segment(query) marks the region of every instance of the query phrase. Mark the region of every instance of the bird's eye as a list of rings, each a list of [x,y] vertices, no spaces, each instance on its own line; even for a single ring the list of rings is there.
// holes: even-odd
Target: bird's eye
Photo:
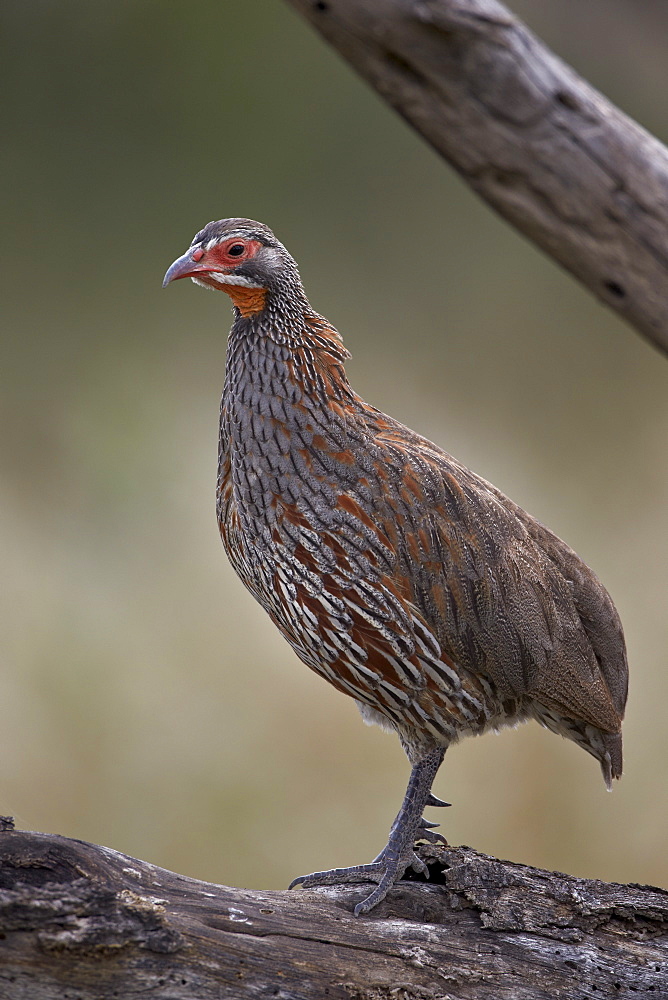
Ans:
[[[244,253],[245,249],[245,245],[241,243],[237,243],[230,246],[227,251],[227,255],[234,257],[239,257]]]

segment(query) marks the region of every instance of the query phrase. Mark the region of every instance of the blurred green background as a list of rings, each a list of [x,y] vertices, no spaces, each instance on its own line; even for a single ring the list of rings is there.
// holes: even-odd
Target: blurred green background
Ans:
[[[2,668],[0,676],[0,812],[15,815],[19,826],[89,839],[199,878],[252,887],[280,887],[301,872],[370,860],[383,845],[409,771],[397,739],[363,725],[353,704],[304,668],[237,580],[222,553],[214,512],[218,405],[231,307],[224,295],[206,295],[188,281],[161,291],[162,273],[207,220],[239,214],[268,222],[298,259],[311,301],[346,335],[353,384],[364,396],[438,442],[556,530],[595,568],[615,598],[626,627],[632,673],[624,778],[608,796],[595,763],[578,748],[532,725],[460,744],[447,755],[434,791],[454,803],[442,827],[450,840],[518,861],[624,882],[668,883],[667,831],[668,579],[668,365],[660,355],[473,197],[454,174],[280,0],[201,0],[196,4],[118,0],[2,4],[2,269],[4,317],[2,376]],[[668,138],[665,97],[668,13],[664,2],[524,0],[513,7],[568,61],[659,137]]]

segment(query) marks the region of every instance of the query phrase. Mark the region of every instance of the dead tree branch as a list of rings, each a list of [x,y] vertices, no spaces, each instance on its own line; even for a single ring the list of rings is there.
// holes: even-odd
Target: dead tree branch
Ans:
[[[369,888],[345,887],[292,892],[240,890],[194,880],[96,845],[52,835],[0,831],[0,996],[5,1000],[133,1000],[217,1000],[221,998],[276,997],[285,1000],[469,1000],[607,997],[658,998],[668,996],[668,893],[655,888],[600,883],[502,862],[465,848],[422,848],[433,882],[403,882],[366,918],[354,919],[351,908]]]
[[[289,0],[387,101],[464,177],[471,187],[516,228],[542,248],[662,350],[668,353],[668,148],[603,97],[532,34],[524,24],[496,0]]]

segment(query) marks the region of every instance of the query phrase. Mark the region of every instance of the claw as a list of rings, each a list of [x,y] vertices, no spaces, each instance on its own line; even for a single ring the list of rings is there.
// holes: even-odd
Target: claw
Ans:
[[[427,877],[429,876],[429,868],[425,862],[414,853],[412,859],[408,866],[414,870],[414,871]]]
[[[451,803],[446,802],[438,798],[431,792],[428,797],[426,802],[426,806],[439,807],[447,807],[451,806]]]
[[[418,831],[415,838],[416,841],[421,840],[433,844],[443,844],[447,846],[447,841],[443,835],[427,830],[422,831]]]
[[[441,843],[447,845],[446,839],[440,834],[432,832],[433,828],[439,827],[439,824],[433,823],[422,818],[418,826],[415,836],[415,841],[424,840],[430,843],[435,844]]]

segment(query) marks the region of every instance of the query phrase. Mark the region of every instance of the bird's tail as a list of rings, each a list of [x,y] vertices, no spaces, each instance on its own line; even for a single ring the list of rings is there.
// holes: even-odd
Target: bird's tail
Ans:
[[[609,791],[612,791],[612,779],[619,779],[622,774],[623,767],[622,744],[622,738],[621,733],[602,733],[600,739],[602,744],[603,754],[599,759],[604,780]]]

